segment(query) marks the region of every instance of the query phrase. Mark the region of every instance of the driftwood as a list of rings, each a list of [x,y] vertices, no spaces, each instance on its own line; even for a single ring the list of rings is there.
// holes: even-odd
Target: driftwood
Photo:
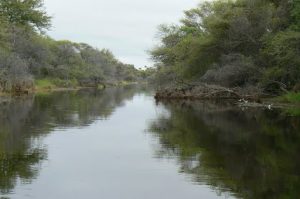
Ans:
[[[213,85],[201,84],[199,85],[191,85],[185,86],[179,89],[180,88],[169,88],[160,90],[156,92],[155,98],[159,100],[160,99],[192,99],[190,100],[197,99],[227,99],[238,100],[242,99],[252,101],[259,102],[259,95],[255,94],[249,95],[241,94],[238,89],[231,89],[219,86]]]

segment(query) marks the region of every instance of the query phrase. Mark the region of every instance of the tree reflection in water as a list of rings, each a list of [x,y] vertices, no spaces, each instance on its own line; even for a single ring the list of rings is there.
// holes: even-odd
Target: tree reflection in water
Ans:
[[[159,118],[154,121],[150,124],[150,131],[159,139],[160,147],[156,149],[158,158],[175,158],[181,166],[180,171],[190,175],[193,181],[202,184],[208,185],[220,192],[230,192],[237,197],[246,198],[297,198],[300,194],[300,158],[299,154],[300,148],[300,117],[288,117],[285,113],[278,110],[273,111],[260,109],[253,109],[243,110],[229,104],[205,102],[182,103],[174,102],[159,103],[166,111],[160,114]]]
[[[34,96],[15,98],[7,102],[0,103],[0,194],[7,194],[11,193],[18,182],[29,183],[37,177],[43,160],[47,159],[47,151],[41,142],[42,138],[46,136],[57,128],[77,127],[86,126],[98,119],[108,119],[115,109],[123,105],[125,100],[131,99],[137,91],[137,88],[131,87],[125,87],[123,88],[115,88],[102,91],[92,90],[86,90],[67,92],[58,92],[50,94],[41,94]]]

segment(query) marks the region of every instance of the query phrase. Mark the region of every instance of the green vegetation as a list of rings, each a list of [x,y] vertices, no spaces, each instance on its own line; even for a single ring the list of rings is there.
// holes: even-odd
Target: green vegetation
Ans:
[[[298,117],[300,117],[300,108],[298,107],[294,108],[290,108],[285,110],[285,114],[289,116]]]
[[[36,82],[38,88],[53,87],[63,87],[86,86],[96,87],[103,84],[115,84],[119,82],[133,82],[142,80],[142,72],[138,70],[132,65],[125,64],[118,61],[110,51],[106,49],[99,50],[83,43],[76,43],[69,41],[55,41],[43,33],[50,27],[51,19],[43,9],[43,4],[42,0],[0,0],[0,92],[18,92],[26,90],[30,90],[34,88],[34,82]]]
[[[39,80],[36,80],[35,83],[36,89],[40,90],[45,89],[51,89],[56,87],[57,86],[53,84],[51,80],[47,79],[43,79]]]
[[[35,86],[35,90],[40,91],[46,90],[50,90],[60,88],[74,88],[78,87],[78,83],[76,79],[70,80],[63,80],[58,78],[54,79],[44,78],[46,79],[39,79],[35,80],[34,84]]]
[[[300,0],[214,0],[216,1],[206,2],[193,9],[185,11],[185,16],[178,25],[161,25],[159,32],[161,39],[161,44],[151,51],[152,58],[156,63],[157,68],[156,81],[161,84],[182,80],[188,82],[203,82],[215,84],[228,87],[243,87],[254,86],[267,93],[279,94],[284,90],[297,90],[300,80]]]
[[[293,92],[286,94],[282,96],[278,97],[278,100],[284,102],[300,103],[300,93],[291,93]]]

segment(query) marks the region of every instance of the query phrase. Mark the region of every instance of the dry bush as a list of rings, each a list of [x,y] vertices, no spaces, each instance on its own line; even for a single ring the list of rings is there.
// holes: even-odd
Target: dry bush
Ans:
[[[201,80],[208,83],[217,84],[222,86],[231,87],[240,87],[248,85],[251,85],[258,80],[253,77],[257,77],[258,71],[257,67],[253,63],[252,59],[239,54],[231,54],[222,57],[220,63],[213,66],[212,69],[208,70],[205,75],[201,79]]]
[[[0,60],[1,64],[0,69],[0,88],[2,92],[22,92],[31,89],[33,89],[33,81],[32,77],[28,72],[28,66],[26,62],[20,58],[16,54],[12,54],[9,56],[3,56],[3,53],[2,56],[0,54]]]

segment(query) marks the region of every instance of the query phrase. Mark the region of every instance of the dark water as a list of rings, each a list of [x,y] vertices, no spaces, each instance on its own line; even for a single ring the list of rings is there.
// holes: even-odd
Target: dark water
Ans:
[[[20,98],[0,104],[0,198],[67,199],[92,199],[96,198],[115,199],[167,199],[262,198],[300,198],[300,118],[294,109],[285,111],[258,109],[243,109],[224,103],[201,102],[193,103],[156,103],[150,93],[144,89],[129,87],[110,89],[103,91],[84,90],[75,92],[60,92],[32,97]]]

